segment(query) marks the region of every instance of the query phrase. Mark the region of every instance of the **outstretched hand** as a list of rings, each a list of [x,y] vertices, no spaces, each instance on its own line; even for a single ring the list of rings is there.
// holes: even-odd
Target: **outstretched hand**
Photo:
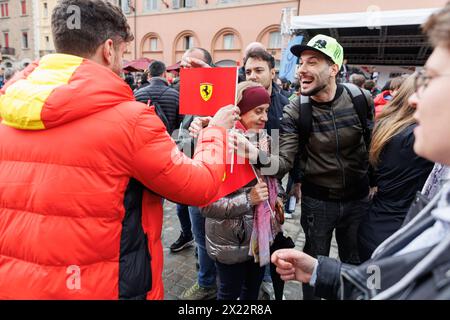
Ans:
[[[281,249],[276,251],[272,254],[271,259],[272,263],[276,265],[276,270],[280,275],[282,280],[286,281],[293,280],[299,281],[304,283],[308,283],[311,279],[312,273],[318,260],[302,252],[295,249]]]

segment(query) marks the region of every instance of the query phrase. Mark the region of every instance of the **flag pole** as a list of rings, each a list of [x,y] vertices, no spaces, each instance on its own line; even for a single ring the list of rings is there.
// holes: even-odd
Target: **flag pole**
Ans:
[[[238,83],[239,69],[240,65],[239,61],[235,61],[237,62],[236,78],[235,93],[235,97],[234,104],[236,107],[237,103],[237,91]],[[231,175],[233,173],[234,163],[234,147],[232,150],[231,161],[231,166],[230,171]],[[231,130],[235,130],[236,123],[235,121]]]

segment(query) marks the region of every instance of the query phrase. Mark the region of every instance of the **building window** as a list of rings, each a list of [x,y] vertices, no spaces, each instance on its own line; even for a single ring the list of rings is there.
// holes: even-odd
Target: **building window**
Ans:
[[[158,4],[159,0],[145,0],[144,5],[144,11],[153,11],[158,9]]]
[[[269,48],[276,49],[281,48],[281,33],[278,31],[274,32],[270,32],[269,37]]]
[[[22,15],[26,15],[27,13],[26,0],[22,0],[21,3],[21,13]]]
[[[230,50],[234,49],[234,34],[225,34],[223,38],[223,48],[226,50]]]
[[[184,50],[187,50],[193,47],[194,47],[194,40],[192,36],[185,36],[184,39]]]
[[[158,51],[158,39],[156,38],[150,38],[150,51]]]
[[[24,49],[28,49],[28,33],[26,32],[22,32],[22,48]]]
[[[48,5],[45,1],[43,4],[43,16],[44,18],[48,18]]]
[[[173,0],[172,2],[172,6],[174,9],[183,8],[190,8],[195,7],[196,3],[196,1],[194,0]]]
[[[45,36],[45,44],[46,50],[49,50],[50,46],[50,41],[49,36]]]
[[[123,12],[127,14],[130,13],[130,0],[119,0],[119,3],[118,4],[121,8]]]
[[[5,48],[9,48],[9,33],[4,33],[4,40]]]
[[[1,15],[2,19],[4,17],[9,17],[8,4],[9,3],[2,3],[0,4],[1,10]]]

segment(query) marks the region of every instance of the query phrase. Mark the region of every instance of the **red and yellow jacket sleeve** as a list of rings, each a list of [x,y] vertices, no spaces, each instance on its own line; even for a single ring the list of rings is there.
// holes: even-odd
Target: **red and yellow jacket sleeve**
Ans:
[[[135,133],[135,142],[136,148],[132,162],[132,175],[148,188],[163,197],[175,202],[198,206],[206,205],[216,194],[225,170],[226,150],[226,129],[217,127],[213,127],[203,130],[198,140],[197,147],[193,159],[187,158],[177,147],[172,139],[168,139],[168,135],[163,124],[153,112],[145,112],[138,120]]]

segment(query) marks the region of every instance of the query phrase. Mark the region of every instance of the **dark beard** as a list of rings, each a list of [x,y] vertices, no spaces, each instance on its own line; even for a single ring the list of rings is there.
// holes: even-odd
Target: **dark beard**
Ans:
[[[309,92],[302,92],[300,93],[304,96],[314,96],[324,89],[326,88],[327,84],[323,84],[325,85],[319,86],[313,89]]]

